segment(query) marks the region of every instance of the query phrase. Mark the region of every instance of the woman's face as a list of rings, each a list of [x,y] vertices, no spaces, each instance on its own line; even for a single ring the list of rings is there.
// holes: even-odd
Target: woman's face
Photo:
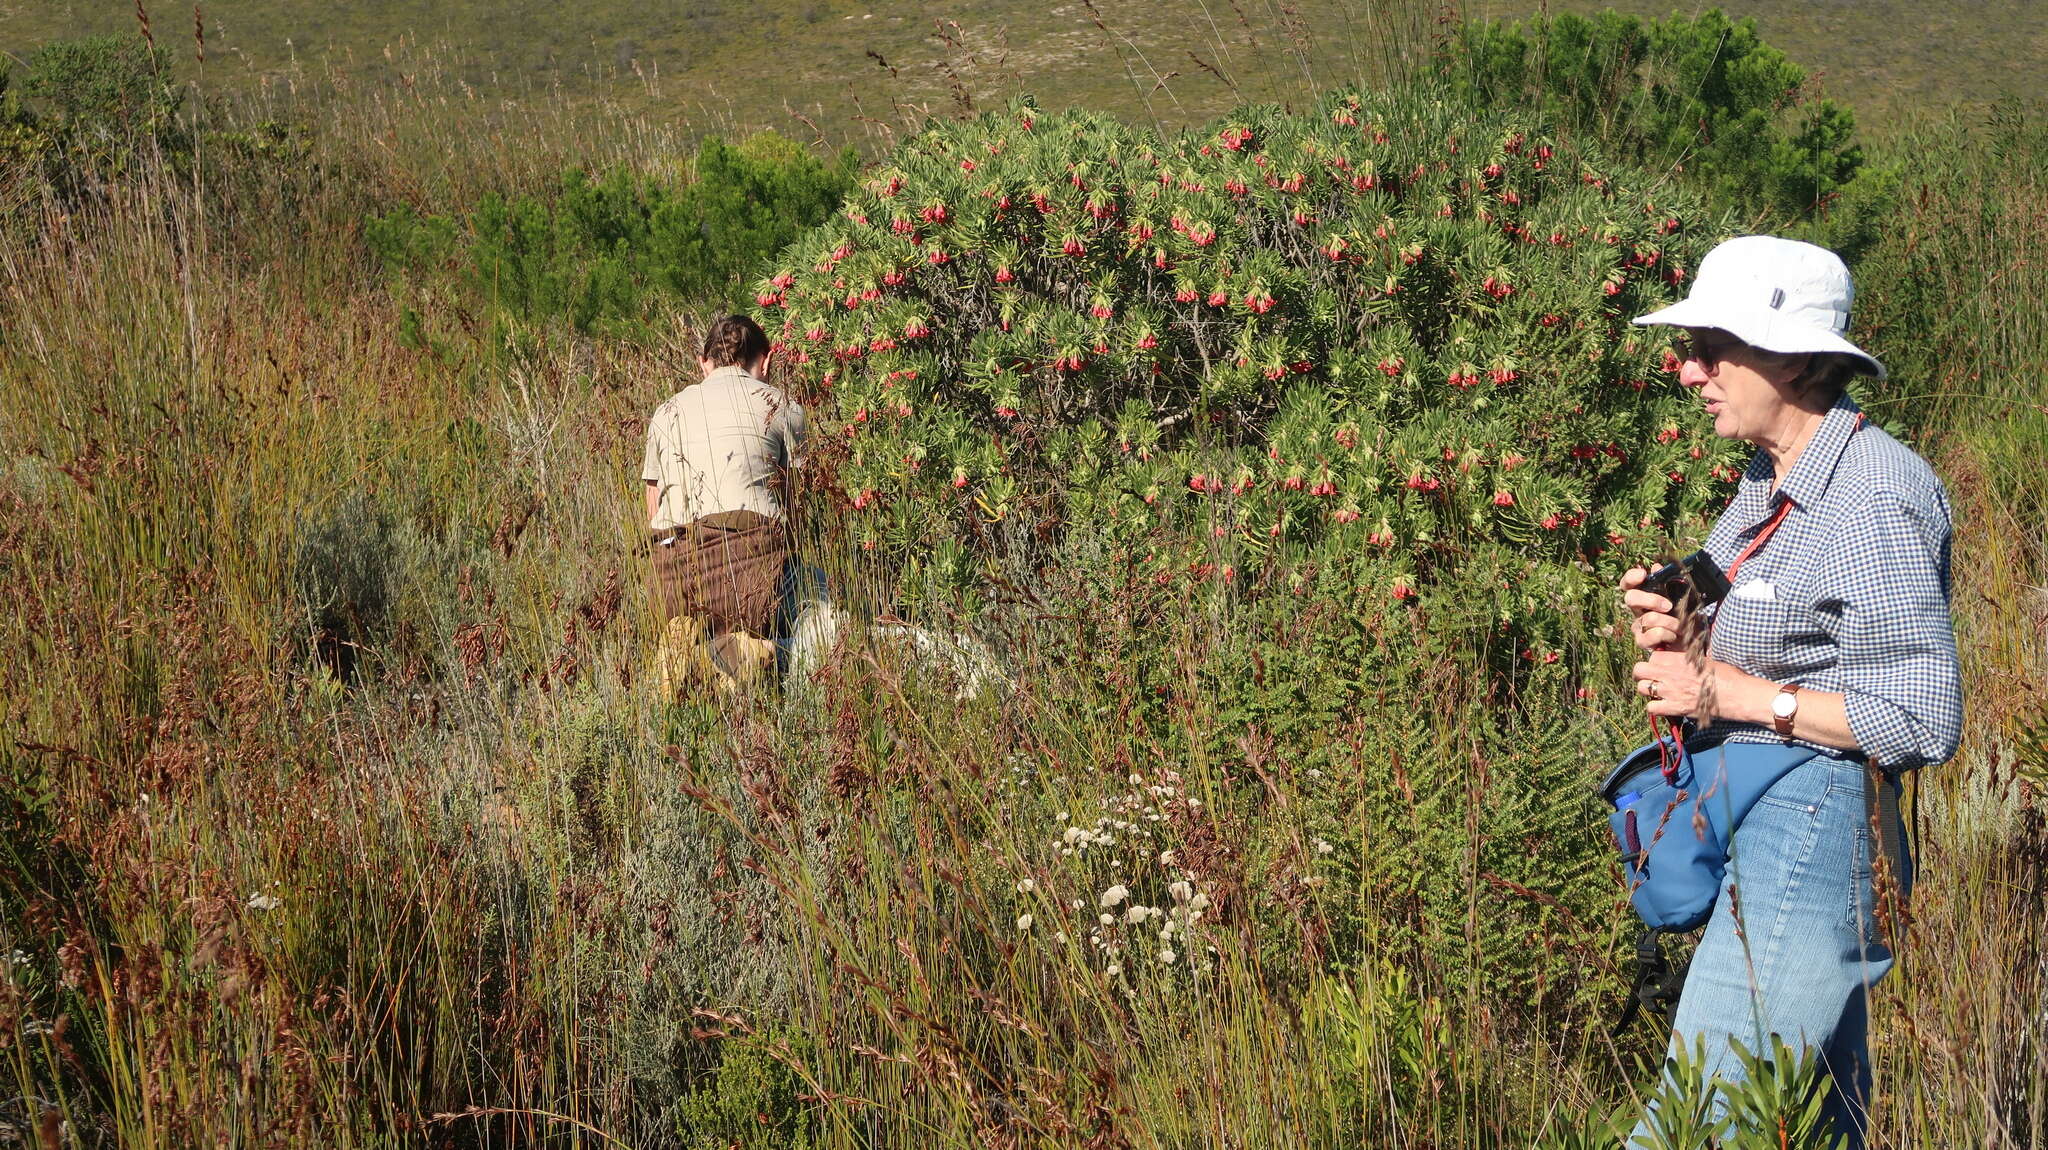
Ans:
[[[1679,378],[1682,386],[1698,388],[1707,413],[1714,419],[1714,431],[1719,437],[1755,441],[1772,438],[1797,415],[1787,387],[1798,376],[1804,356],[1788,356],[1753,348],[1720,329],[1685,329],[1684,337],[1673,344],[1681,359]]]

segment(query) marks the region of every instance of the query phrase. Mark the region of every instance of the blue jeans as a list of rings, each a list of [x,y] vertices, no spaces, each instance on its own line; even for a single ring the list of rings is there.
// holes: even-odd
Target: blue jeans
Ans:
[[[1819,756],[1792,771],[1761,797],[1734,834],[1724,885],[1692,962],[1675,1018],[1671,1054],[1706,1039],[1707,1073],[1734,1081],[1743,1070],[1728,1048],[1732,1038],[1753,1052],[1768,1051],[1768,1035],[1777,1034],[1791,1047],[1815,1049],[1834,1083],[1828,1113],[1851,1150],[1862,1148],[1871,1078],[1867,1047],[1867,989],[1889,973],[1894,961],[1877,928],[1872,879],[1875,851],[1866,811],[1865,766],[1857,761]],[[1905,843],[1895,801],[1887,805],[1895,842]],[[1911,863],[1906,860],[1898,877],[1902,891],[1911,887]],[[1896,800],[1898,782],[1889,777],[1884,782]]]

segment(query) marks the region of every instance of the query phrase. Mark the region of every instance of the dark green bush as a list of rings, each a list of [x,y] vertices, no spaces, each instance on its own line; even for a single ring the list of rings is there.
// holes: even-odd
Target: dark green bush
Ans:
[[[540,195],[487,195],[466,218],[420,214],[403,204],[366,221],[365,240],[388,269],[453,274],[471,296],[495,310],[527,320],[561,319],[579,331],[605,330],[632,336],[656,325],[659,312],[681,300],[736,306],[746,298],[741,277],[808,228],[824,218],[850,185],[856,162],[849,151],[829,166],[787,139],[768,133],[734,146],[712,137],[700,147],[690,181],[677,188],[620,171],[598,179],[580,169],[566,172],[557,186]]]
[[[1490,21],[1466,22],[1451,41],[1441,71],[1475,107],[1516,106],[1531,109],[1545,129],[1594,137],[1617,154],[1647,167],[1687,172],[1744,213],[1763,211],[1793,219],[1822,209],[1855,177],[1862,164],[1862,150],[1852,142],[1854,116],[1832,100],[1806,100],[1804,70],[1761,40],[1752,19],[1731,20],[1717,8],[1698,15],[1649,22],[1610,11],[1593,18],[1570,14],[1512,24]]]
[[[17,155],[34,155],[51,187],[71,199],[133,174],[144,160],[164,159],[178,165],[190,160],[190,135],[179,121],[184,92],[168,78],[168,53],[128,36],[104,36],[49,42],[29,57],[19,103],[9,100],[0,114],[0,148]]]
[[[808,1054],[812,1043],[789,1031],[773,1031],[719,1040],[717,1066],[680,1100],[677,1107],[678,1133],[689,1150],[728,1150],[734,1146],[750,1150],[805,1150],[814,1145],[814,1123],[799,1097],[807,1088],[789,1063]]]

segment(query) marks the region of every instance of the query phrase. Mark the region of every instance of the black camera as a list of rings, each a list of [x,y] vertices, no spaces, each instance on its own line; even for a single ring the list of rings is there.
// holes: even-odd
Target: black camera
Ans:
[[[1717,603],[1725,597],[1731,589],[1728,580],[1715,561],[1705,551],[1696,551],[1681,558],[1667,562],[1649,574],[1639,588],[1661,596],[1673,602],[1675,612],[1684,613]]]

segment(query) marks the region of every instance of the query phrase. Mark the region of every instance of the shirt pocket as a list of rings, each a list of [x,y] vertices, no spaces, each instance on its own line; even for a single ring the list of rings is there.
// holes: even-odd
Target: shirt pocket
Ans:
[[[1831,638],[1820,628],[1818,617],[1805,598],[1788,594],[1785,585],[1779,585],[1774,600],[1725,598],[1718,608],[1713,644],[1713,655],[1744,671],[1778,682],[1832,663]]]

